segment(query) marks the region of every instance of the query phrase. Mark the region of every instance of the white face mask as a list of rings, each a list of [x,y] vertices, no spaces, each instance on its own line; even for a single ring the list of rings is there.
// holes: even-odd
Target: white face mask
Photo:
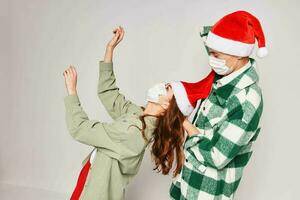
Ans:
[[[232,68],[227,66],[226,64],[226,60],[220,59],[210,55],[209,58],[209,64],[216,73],[220,75],[224,75],[232,72],[233,70]]]
[[[149,88],[147,92],[147,96],[146,100],[149,101],[157,103],[159,102],[159,96],[162,95],[167,95],[167,90],[165,86],[165,82],[161,83],[156,84],[150,88]]]

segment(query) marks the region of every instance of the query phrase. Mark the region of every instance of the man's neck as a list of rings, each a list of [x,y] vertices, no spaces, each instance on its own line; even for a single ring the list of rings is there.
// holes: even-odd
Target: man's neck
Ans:
[[[233,70],[233,72],[238,70],[244,66],[249,62],[249,57],[244,57],[246,58],[242,58],[239,63],[235,70]]]

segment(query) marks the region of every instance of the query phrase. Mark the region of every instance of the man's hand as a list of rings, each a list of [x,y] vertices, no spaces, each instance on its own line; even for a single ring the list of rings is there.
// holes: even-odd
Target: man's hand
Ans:
[[[183,123],[183,126],[186,131],[190,137],[191,136],[197,134],[199,134],[200,133],[196,126],[193,125],[188,119],[188,117],[186,117]]]
[[[77,73],[74,66],[70,65],[64,72],[63,75],[65,80],[65,84],[69,95],[72,95],[77,94],[76,86],[77,84]]]

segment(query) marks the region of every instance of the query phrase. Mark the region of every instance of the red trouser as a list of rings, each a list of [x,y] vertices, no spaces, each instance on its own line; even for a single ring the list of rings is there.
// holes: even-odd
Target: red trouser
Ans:
[[[81,171],[78,178],[77,183],[77,184],[74,191],[73,192],[71,197],[70,200],[79,200],[79,198],[85,184],[86,179],[89,171],[89,169],[91,165],[90,160],[88,160],[81,170]]]

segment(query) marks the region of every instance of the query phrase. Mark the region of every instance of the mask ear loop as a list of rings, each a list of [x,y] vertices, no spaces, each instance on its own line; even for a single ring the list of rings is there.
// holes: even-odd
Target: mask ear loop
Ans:
[[[162,102],[160,103],[159,101],[159,105],[166,111],[168,109],[169,103],[170,102],[168,102],[164,101],[166,102]],[[165,89],[168,90],[168,87],[171,87],[171,84],[167,82],[165,84]],[[158,96],[162,96],[164,95],[160,95]]]
[[[169,102],[165,102],[167,101],[165,99],[164,102],[159,102],[159,105],[165,110],[167,110],[169,105]],[[162,96],[164,95],[159,95]]]

